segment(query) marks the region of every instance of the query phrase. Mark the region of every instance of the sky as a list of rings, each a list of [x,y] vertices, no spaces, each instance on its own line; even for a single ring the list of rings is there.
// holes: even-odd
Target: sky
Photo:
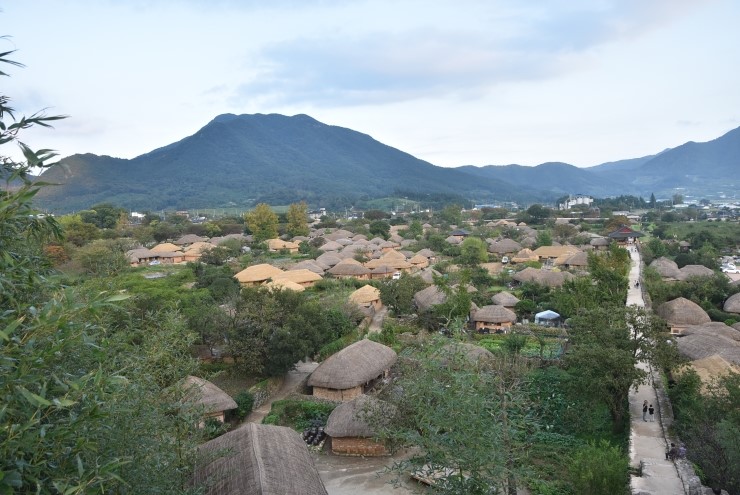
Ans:
[[[740,3],[736,0],[292,0],[14,0],[0,5],[0,51],[17,50],[10,57],[24,64],[25,68],[5,67],[2,94],[10,96],[18,116],[40,112],[68,115],[51,130],[39,129],[23,134],[31,148],[53,148],[63,157],[79,152],[132,158],[192,135],[219,114],[306,114],[326,124],[350,128],[439,166],[533,164],[557,160],[581,167],[652,154],[688,141],[709,141],[740,125]]]

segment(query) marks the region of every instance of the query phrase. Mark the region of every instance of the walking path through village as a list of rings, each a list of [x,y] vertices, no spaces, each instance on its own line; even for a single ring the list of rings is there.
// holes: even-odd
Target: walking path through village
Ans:
[[[652,379],[661,379],[658,373],[653,373],[648,362],[640,361],[638,367],[647,371],[651,377],[649,383],[641,385],[636,389],[632,388],[629,397],[629,403],[631,420],[630,443],[630,461],[633,468],[641,468],[642,476],[631,476],[631,490],[633,494],[649,495],[679,495],[687,493],[673,461],[665,459],[665,453],[668,443],[666,439],[660,401]],[[645,306],[641,287],[634,286],[640,279],[641,258],[638,251],[630,249],[632,264],[629,276],[629,287],[626,305]],[[655,422],[643,421],[642,404],[646,400],[655,407]]]

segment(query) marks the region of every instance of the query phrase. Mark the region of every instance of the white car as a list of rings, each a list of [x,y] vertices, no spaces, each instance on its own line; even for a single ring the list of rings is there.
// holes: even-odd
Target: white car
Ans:
[[[720,269],[724,273],[736,274],[740,273],[740,269],[739,271],[735,266],[724,266]]]
[[[393,272],[392,278],[393,280],[397,280],[401,278],[401,272],[395,272],[394,274]]]

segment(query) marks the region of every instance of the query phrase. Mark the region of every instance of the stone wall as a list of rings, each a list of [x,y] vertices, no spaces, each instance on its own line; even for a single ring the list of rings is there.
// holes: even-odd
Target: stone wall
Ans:
[[[249,392],[254,396],[253,411],[267,402],[282,386],[284,381],[284,377],[275,377],[264,380],[258,383],[249,389]]]
[[[352,456],[382,456],[389,454],[383,445],[369,438],[355,437],[331,437],[332,452],[336,454]]]

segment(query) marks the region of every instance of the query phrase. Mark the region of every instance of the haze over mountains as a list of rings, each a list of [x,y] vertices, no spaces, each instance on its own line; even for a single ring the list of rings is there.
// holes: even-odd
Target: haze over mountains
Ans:
[[[532,168],[517,165],[449,168],[438,167],[381,143],[362,133],[341,127],[326,125],[306,115],[286,116],[274,114],[239,115],[225,114],[217,117],[193,135],[130,160],[90,154],[69,156],[41,175],[43,181],[60,184],[43,190],[37,195],[37,204],[43,208],[60,213],[83,209],[100,202],[109,202],[131,209],[141,210],[179,209],[234,206],[247,208],[258,202],[280,205],[303,200],[315,206],[344,207],[362,199],[391,196],[438,194],[458,195],[479,202],[509,201],[524,202],[549,202],[562,195],[580,193],[599,197],[626,194],[643,195],[670,195],[677,188],[686,188],[682,193],[708,194],[714,191],[734,192],[739,184],[736,178],[740,165],[740,127],[708,143],[689,143],[651,156],[608,163],[588,168],[580,168],[563,163],[546,163]]]

